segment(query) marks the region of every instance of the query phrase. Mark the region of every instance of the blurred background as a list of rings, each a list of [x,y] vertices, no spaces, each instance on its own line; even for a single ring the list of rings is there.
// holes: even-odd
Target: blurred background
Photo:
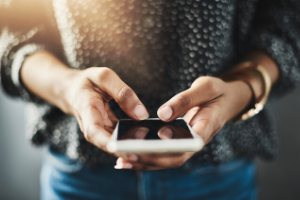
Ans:
[[[0,93],[0,200],[32,200],[39,199],[39,173],[41,165],[42,155],[42,149],[31,146],[29,141],[26,140],[25,133],[26,122],[25,115],[25,104],[21,101],[8,98],[1,90]],[[270,106],[273,111],[273,115],[276,121],[280,141],[279,154],[276,160],[268,162],[257,160],[258,178],[260,189],[260,200],[300,199],[300,192],[298,184],[300,177],[300,108],[300,88],[289,95],[282,99],[271,104]]]

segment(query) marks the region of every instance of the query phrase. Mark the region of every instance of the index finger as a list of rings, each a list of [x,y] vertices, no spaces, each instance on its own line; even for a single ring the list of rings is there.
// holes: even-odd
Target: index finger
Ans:
[[[109,140],[110,140],[111,134],[104,128],[103,123],[103,119],[99,110],[92,106],[88,106],[90,107],[86,107],[82,114],[82,120],[84,129],[84,134],[87,141],[93,144],[99,148],[106,151],[106,145]]]
[[[103,96],[108,95],[116,101],[124,112],[130,117],[133,119],[138,120],[143,120],[149,117],[149,115],[144,105],[143,104],[132,89],[120,79],[118,75],[110,69],[108,68],[101,68],[100,72],[96,73],[91,76],[93,82],[99,87],[101,93],[102,92],[103,92]]]
[[[187,112],[187,111],[196,106],[200,106],[209,102],[223,95],[220,88],[222,84],[220,84],[222,80],[217,78],[209,77],[202,77],[197,79],[189,89],[178,94],[173,97],[167,102],[158,109],[157,113],[160,119],[168,122],[173,120],[181,116]]]

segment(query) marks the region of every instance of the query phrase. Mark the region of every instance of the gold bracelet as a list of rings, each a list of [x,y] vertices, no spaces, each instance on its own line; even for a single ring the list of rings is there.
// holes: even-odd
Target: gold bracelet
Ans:
[[[254,100],[251,101],[251,105],[248,106],[246,111],[244,111],[232,120],[230,121],[233,122],[238,122],[246,120],[251,117],[257,114],[262,110],[264,106],[267,101],[271,88],[271,79],[266,69],[262,66],[254,62],[246,62],[239,64],[236,68],[222,75],[221,78],[224,80],[240,80],[246,82],[247,84],[250,88],[253,94],[252,95],[254,96]],[[264,83],[264,91],[262,95],[257,99],[255,99],[255,96],[254,91],[250,83],[246,81],[243,77],[243,76],[247,75],[247,71],[251,71],[249,70],[254,70],[259,73]]]
[[[264,84],[264,92],[261,98],[260,97],[260,101],[255,103],[254,108],[252,108],[243,114],[241,116],[239,120],[237,121],[243,121],[257,114],[263,109],[265,104],[266,104],[271,88],[271,79],[267,71],[263,66],[259,65],[258,64],[256,68],[253,69],[259,72],[263,80]]]

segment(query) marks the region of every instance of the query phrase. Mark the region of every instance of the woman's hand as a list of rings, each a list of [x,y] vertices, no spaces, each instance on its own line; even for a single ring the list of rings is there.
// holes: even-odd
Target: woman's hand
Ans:
[[[241,81],[225,82],[219,78],[209,77],[201,77],[195,80],[195,81],[189,89],[175,96],[159,108],[158,115],[161,120],[168,122],[173,120],[183,115],[185,119],[193,129],[204,141],[207,144],[224,125],[228,121],[240,113],[250,102],[252,93],[248,85]],[[194,153],[186,152],[187,153],[175,154],[147,154],[131,155],[126,158],[119,158],[117,162],[116,168],[128,168],[138,170],[154,170],[161,169],[176,168],[184,164]],[[172,131],[170,128],[168,132]]]
[[[225,82],[219,78],[211,77],[201,77],[196,80],[188,90],[178,94],[172,98],[158,109],[158,115],[162,121],[171,121],[183,115],[185,119],[197,134],[198,133],[201,137],[207,145],[212,138],[224,125],[228,121],[240,113],[250,102],[252,94],[250,88],[245,83],[241,81]]]
[[[66,100],[68,107],[66,112],[75,116],[86,139],[88,141],[101,149],[106,151],[106,145],[118,120],[110,109],[108,103],[112,98],[116,101],[124,112],[130,117],[135,120],[142,120],[148,118],[148,112],[133,90],[122,81],[111,69],[103,67],[94,67],[81,71],[77,71],[73,77],[66,96]]]
[[[129,87],[119,78],[117,74],[110,69],[103,67],[94,67],[83,70],[75,70],[68,67],[49,52],[41,51],[34,54],[26,58],[21,70],[21,78],[26,87],[33,93],[59,108],[64,112],[75,116],[86,139],[96,146],[106,151],[106,144],[111,137],[111,133],[117,120],[113,113],[110,109],[108,103],[113,98],[128,116],[135,120],[142,120],[148,117],[148,112],[133,90]]]

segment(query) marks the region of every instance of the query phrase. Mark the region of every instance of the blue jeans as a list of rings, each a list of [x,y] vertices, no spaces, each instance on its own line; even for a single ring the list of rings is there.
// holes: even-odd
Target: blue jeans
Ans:
[[[64,199],[81,200],[97,199],[112,200],[196,200],[200,199],[209,200],[213,199],[222,200],[253,200],[257,198],[257,193],[255,177],[255,167],[253,161],[248,159],[239,159],[217,166],[211,165],[207,163],[196,163],[188,162],[178,169],[172,169],[146,172],[129,170],[115,170],[112,165],[99,165],[93,168],[80,164],[65,157],[64,155],[50,152],[46,157],[42,167],[41,178],[41,200],[48,200]]]

